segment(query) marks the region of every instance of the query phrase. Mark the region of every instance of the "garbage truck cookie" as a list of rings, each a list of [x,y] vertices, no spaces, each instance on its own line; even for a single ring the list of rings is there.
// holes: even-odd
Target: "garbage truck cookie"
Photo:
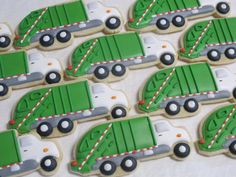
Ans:
[[[151,121],[148,116],[142,115],[142,116],[116,121],[110,121],[94,127],[81,138],[74,150],[73,156],[76,160],[71,161],[70,168],[73,173],[77,173],[83,176],[98,174],[103,176],[120,175],[124,175],[132,172],[136,169],[139,162],[170,156],[171,156],[178,160],[183,160],[189,156],[191,149],[191,139],[187,131],[182,128],[172,126],[168,121],[164,120]]]
[[[235,125],[236,119],[235,120],[236,110],[236,104],[231,104],[229,105],[225,105],[218,108],[211,112],[201,123],[199,129],[200,140],[197,143],[197,147],[199,151],[199,153],[204,155],[209,156],[215,155],[223,153],[230,156],[231,157],[236,158],[236,123]]]
[[[44,175],[51,175],[55,174],[59,167],[60,162],[62,158],[60,151],[56,143],[47,141],[43,141],[38,137],[32,134],[30,134],[19,136],[15,130],[10,130],[6,131],[0,132],[0,139],[1,143],[0,152],[0,176],[3,177],[20,176],[24,176],[28,174],[38,170]]]
[[[69,134],[74,128],[77,123],[94,119],[103,118],[118,118],[125,117],[129,108],[128,100],[125,94],[121,91],[111,89],[107,84],[97,84],[84,80],[85,81],[69,82],[48,87],[41,87],[25,94],[16,105],[12,115],[12,118],[9,123],[9,128],[18,130],[17,131],[21,134],[27,133],[34,130],[42,137],[55,137]]]
[[[81,0],[77,0],[66,3],[49,7],[44,8],[33,11],[23,19],[20,23],[16,32],[16,39],[14,44],[16,48],[27,48],[38,47],[45,50],[49,50],[61,48],[69,46],[72,42],[73,38],[76,37],[83,36],[102,31],[106,33],[115,33],[120,31],[123,23],[121,15],[119,11],[115,8],[105,6],[96,0],[88,2]]]
[[[13,43],[14,35],[11,29],[10,29],[9,25],[8,25],[5,23],[0,23],[0,52],[9,50],[11,47]]]
[[[155,34],[148,33],[144,34],[132,33],[127,33],[105,36],[89,40],[83,43],[76,48],[71,57],[70,65],[68,67],[66,71],[66,76],[70,78],[75,78],[88,76],[100,81],[105,79],[112,80],[120,79],[126,75],[128,69],[142,68],[154,65],[158,65],[160,67],[169,67],[175,65],[177,57],[177,53],[173,46],[168,42],[159,40]]]
[[[216,19],[205,21],[199,22],[189,28],[186,32],[182,37],[180,42],[181,48],[179,52],[179,58],[187,62],[193,62],[204,61],[214,65],[226,64],[234,62],[236,58],[236,34],[235,30],[236,24],[236,18],[223,18],[221,19]]]
[[[127,25],[128,29],[138,31],[156,31],[159,33],[168,33],[180,31],[184,29],[187,25],[187,20],[213,15],[217,17],[227,17],[230,12],[230,5],[228,0],[205,1],[203,0],[137,0],[134,4],[130,9],[129,14],[129,19]]]
[[[17,51],[15,52],[0,54],[0,100],[7,99],[10,95],[12,89],[17,89],[31,86],[45,83],[50,84],[59,83],[62,79],[62,69],[61,65],[59,61],[53,58],[49,58],[39,53],[28,54],[24,51]]]
[[[205,104],[217,102],[229,101],[233,101],[236,96],[236,87],[234,83],[236,82],[235,74],[226,68],[212,68],[206,63],[200,63],[196,64],[193,64],[175,67],[162,70],[155,73],[148,79],[144,85],[140,90],[139,95],[139,99],[137,107],[139,111],[151,114],[161,114],[171,118],[187,117],[191,116],[195,114],[199,111],[201,104]]]

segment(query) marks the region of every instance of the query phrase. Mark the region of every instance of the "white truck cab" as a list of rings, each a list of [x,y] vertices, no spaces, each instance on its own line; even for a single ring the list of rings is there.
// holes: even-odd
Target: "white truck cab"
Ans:
[[[7,24],[3,23],[0,23],[0,51],[4,51],[9,49],[11,46],[13,42],[14,35],[10,28]]]
[[[171,125],[168,121],[164,120],[158,120],[153,122],[154,128],[155,134],[156,132],[157,145],[169,145],[167,146],[172,147],[176,144],[180,142],[191,142],[191,139],[187,131],[182,128],[175,127]]]
[[[146,57],[147,56],[154,56],[157,58],[159,58],[164,65],[172,65],[175,60],[176,62],[177,57],[177,53],[174,47],[171,43],[167,41],[163,41],[157,38],[157,36],[153,33],[142,33],[140,35],[143,45]]]
[[[235,75],[226,68],[214,68],[213,71],[213,73],[217,83],[217,85],[220,91],[221,91],[225,90],[230,92],[231,94],[235,88],[236,78],[235,80]]]

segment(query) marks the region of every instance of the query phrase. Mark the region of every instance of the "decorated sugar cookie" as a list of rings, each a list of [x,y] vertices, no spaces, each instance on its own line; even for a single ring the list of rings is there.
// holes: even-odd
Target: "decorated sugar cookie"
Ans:
[[[9,131],[0,132],[0,140],[1,144],[0,151],[0,176],[3,177],[20,176],[24,176],[34,171],[38,170],[44,175],[53,175],[57,170],[62,157],[60,154],[60,151],[57,146],[54,142],[44,141],[40,140],[37,136],[30,134],[24,135],[19,137],[14,129]]]
[[[93,77],[97,80],[106,80],[104,79],[113,80],[118,79],[124,77],[126,74],[128,69],[140,68],[149,66],[154,65],[158,65],[161,67],[167,67],[175,65],[177,56],[177,54],[173,46],[169,42],[165,41],[160,41],[154,34],[122,33],[124,34],[119,34],[101,37],[89,40],[83,43],[76,48],[71,57],[70,64],[65,72],[67,77],[72,78],[84,77],[86,76]]]
[[[109,121],[108,123],[104,123],[94,127],[81,138],[74,150],[73,157],[76,159],[71,162],[70,166],[72,173],[77,173],[83,176],[90,175],[99,174],[103,176],[112,176],[110,175],[118,176],[133,172],[136,169],[139,162],[167,156],[172,156],[178,160],[183,160],[189,156],[191,149],[190,145],[191,139],[187,131],[182,128],[172,126],[168,121],[164,120],[151,121],[147,115],[134,118],[116,121]]]
[[[138,31],[156,31],[159,33],[167,33],[176,32],[184,29],[187,25],[187,19],[193,19],[213,15],[219,17],[225,17],[229,15],[230,11],[230,7],[229,0],[203,1],[205,0],[137,0],[134,4],[130,9],[129,15],[129,19],[127,25],[128,29]]]
[[[223,101],[229,101],[233,100],[236,96],[235,82],[236,80],[235,75],[226,68],[212,68],[206,63],[200,63],[198,64],[194,64],[175,67],[162,70],[155,73],[149,78],[141,89],[140,88],[138,105],[137,107],[139,111],[148,113],[153,114],[162,114],[166,116],[171,118],[176,117],[186,117],[191,116],[197,113],[199,109],[201,104],[204,104]]]
[[[235,31],[236,23],[236,18],[224,18],[222,19],[215,19],[201,22],[197,23],[190,28],[183,36],[181,40],[181,49],[179,53],[180,59],[189,62],[205,61],[211,64],[215,65],[231,63],[235,61],[236,57],[236,35]]]
[[[105,84],[97,84],[91,83],[86,80],[83,81],[69,82],[50,87],[41,87],[25,94],[18,102],[13,112],[12,118],[9,123],[9,127],[12,129],[16,129],[21,134],[35,130],[41,137],[55,137],[61,135],[65,135],[71,132],[77,123],[94,119],[104,118],[110,115],[113,118],[118,118],[125,117],[129,109],[129,105],[127,98],[123,92],[111,89],[110,87]]]
[[[29,55],[24,51],[15,52],[0,54],[0,100],[5,99],[9,97],[12,89],[16,89],[35,85],[44,83],[51,84],[57,83],[61,81],[62,68],[58,60],[51,58],[47,58],[39,53],[33,53]]]
[[[23,48],[40,47],[41,49],[48,50],[54,49],[61,48],[68,46],[72,43],[72,39],[75,37],[87,35],[101,31],[108,33],[115,33],[120,31],[122,26],[122,18],[120,13],[117,9],[110,7],[106,7],[97,0],[90,2],[79,0],[70,2],[41,9],[33,11],[27,16],[23,19],[19,25],[15,42],[15,46],[18,48]]]
[[[7,24],[3,23],[0,23],[0,52],[3,51],[5,51],[11,48],[13,42],[14,36],[14,35],[10,28]]]
[[[200,134],[200,139],[197,143],[197,145],[198,149],[201,154],[209,156],[216,155],[222,153],[224,153],[230,156],[235,158],[236,156],[236,105],[234,104],[229,104],[231,105],[226,105],[216,109],[207,116],[206,119],[201,122],[200,129],[199,128]]]

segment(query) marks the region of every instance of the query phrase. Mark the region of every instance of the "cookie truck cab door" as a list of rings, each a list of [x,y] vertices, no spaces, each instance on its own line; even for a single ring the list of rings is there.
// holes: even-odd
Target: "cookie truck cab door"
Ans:
[[[111,110],[111,115],[114,119],[115,118],[125,117],[129,108],[129,106],[127,98],[125,94],[121,91],[114,90],[112,89],[108,86],[104,84],[100,83],[98,84],[93,84],[91,87],[93,104],[95,108],[100,108],[98,107],[106,108],[109,113]]]
[[[186,130],[172,126],[168,121],[164,120],[159,120],[155,122],[154,123],[154,131],[156,132],[157,144],[158,145],[169,145],[167,146],[173,149],[173,151],[174,155],[178,158],[184,158],[188,156],[190,152],[190,149],[189,142],[191,142],[190,136],[189,135]]]
[[[117,9],[110,7],[105,7],[104,5],[97,1],[93,1],[91,2],[86,4],[88,15],[89,19],[92,20],[101,20],[105,25],[105,27],[109,30],[106,32],[110,32],[110,30],[115,30],[119,29],[122,25],[122,18],[121,14]]]
[[[37,138],[31,134],[19,137],[20,150],[22,158],[23,164],[28,162],[29,165],[33,167],[38,168],[39,165],[43,171],[48,172],[52,171],[56,169],[58,164],[57,163],[58,159],[60,159],[60,155],[59,151],[57,147],[54,143],[45,141],[41,141]]]

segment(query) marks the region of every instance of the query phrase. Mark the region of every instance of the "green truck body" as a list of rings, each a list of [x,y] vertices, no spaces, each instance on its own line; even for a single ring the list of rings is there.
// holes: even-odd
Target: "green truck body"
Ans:
[[[25,74],[29,73],[28,62],[28,57],[26,53],[27,52],[22,51],[20,52],[16,52],[11,54],[11,55],[7,53],[8,54],[4,54],[0,55],[0,78],[5,78],[14,76],[18,75]]]
[[[92,155],[79,172],[82,173],[87,173],[92,171],[93,166],[96,162],[96,158],[114,155],[115,154],[120,154],[124,152],[128,152],[130,151],[142,149],[148,147],[152,147],[156,145],[156,140],[152,129],[152,125],[149,118],[143,116],[142,118],[130,120],[114,122],[112,123],[112,127],[108,130],[107,134],[101,141],[98,146],[97,146],[93,156]],[[96,127],[82,138],[83,142],[79,143],[76,149],[76,157],[78,164],[77,166],[72,166],[72,171],[78,172],[79,165],[83,163],[84,159],[87,157],[94,145],[102,135],[107,128],[110,127],[110,123],[106,123]],[[150,131],[140,131],[140,129],[147,129]]]
[[[199,61],[200,56],[201,57],[203,58],[201,60],[207,59],[207,56],[211,61],[211,58],[209,58],[211,55],[212,50],[216,50],[220,52],[220,54],[224,55],[227,50],[227,49],[231,48],[236,48],[236,34],[234,31],[236,27],[236,18],[225,18],[221,19],[215,19],[207,21],[199,22],[192,26],[184,35],[181,42],[182,48],[180,52],[179,51],[180,58],[185,59],[183,60],[193,62],[195,61]],[[235,53],[236,53],[236,49],[235,49]],[[232,59],[234,58],[229,58]],[[228,62],[230,61],[229,59]]]
[[[130,58],[143,56],[145,55],[141,40],[138,33],[124,33],[126,34],[121,34],[115,35],[105,36],[85,42],[76,48],[72,55],[71,62],[72,66],[71,68],[66,70],[66,75],[69,76],[75,77],[82,76],[88,74],[95,63],[108,63],[113,61],[114,62],[118,60],[126,59]],[[92,45],[93,47],[86,57],[86,60],[84,57],[91,47]],[[80,63],[81,63],[80,68],[76,69]],[[93,45],[96,40],[96,44],[94,46]]]
[[[0,139],[2,143],[1,142],[0,153],[0,169],[1,171],[1,167],[8,166],[9,164],[13,164],[22,162],[21,157],[19,145],[17,138],[16,131],[5,131],[0,133]]]
[[[87,21],[88,19],[83,3],[81,0],[76,1],[65,4],[57,5],[33,11],[27,16],[23,19],[21,23],[19,24],[18,31],[17,31],[19,36],[17,40],[15,42],[15,46],[18,47],[22,47],[29,46],[31,42],[33,36],[35,35],[42,30],[51,28],[56,27],[58,27],[78,22]],[[34,22],[37,22],[37,24],[33,26]]]
[[[213,111],[202,123],[200,127],[200,141],[197,143],[200,151],[201,152],[206,154],[207,153],[211,154],[214,153],[221,151],[228,152],[228,149],[231,144],[235,142],[236,129],[235,125],[236,121],[235,114],[236,116],[235,108],[236,108],[235,104],[231,104],[231,105],[224,106],[218,109]]]
[[[157,72],[148,79],[141,93],[140,98],[140,102],[138,106],[139,110],[146,112],[154,112],[162,108],[162,103],[168,98],[175,97],[180,96],[178,97],[194,94],[205,92],[214,92],[218,90],[217,85],[215,80],[211,69],[209,65],[205,63],[189,65],[184,66],[180,66],[163,70]]]

